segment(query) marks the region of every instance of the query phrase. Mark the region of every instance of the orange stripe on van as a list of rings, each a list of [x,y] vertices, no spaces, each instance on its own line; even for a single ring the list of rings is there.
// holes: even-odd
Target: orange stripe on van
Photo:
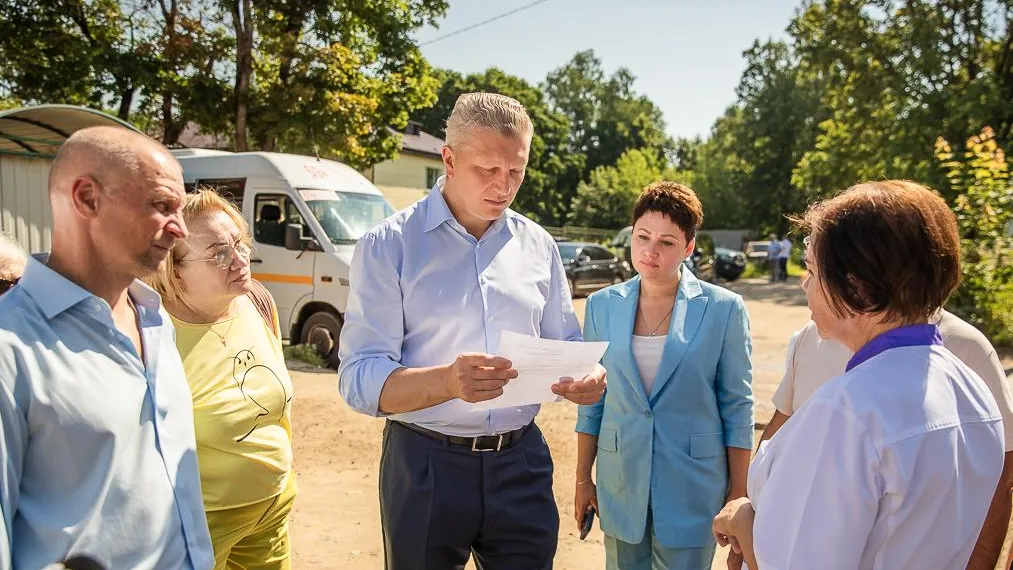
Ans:
[[[268,282],[294,284],[302,284],[313,285],[313,279],[311,276],[264,273],[254,273],[253,277],[259,281],[264,282]]]

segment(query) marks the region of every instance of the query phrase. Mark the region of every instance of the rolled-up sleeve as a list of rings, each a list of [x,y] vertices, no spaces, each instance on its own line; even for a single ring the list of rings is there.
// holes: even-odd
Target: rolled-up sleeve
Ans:
[[[578,415],[576,427],[577,432],[595,436],[599,436],[607,390],[594,405],[584,405],[578,406]],[[592,342],[600,340],[598,333],[595,329],[593,296],[588,298],[585,306],[584,329],[584,341]]]
[[[568,286],[564,269],[557,245],[553,242],[549,248],[550,278],[549,291],[540,324],[540,334],[541,338],[572,341],[578,341],[582,340],[580,325],[576,317],[573,306],[572,295]]]
[[[12,558],[13,542],[13,534],[12,529],[19,502],[20,481],[27,442],[27,427],[24,413],[17,404],[4,379],[0,384],[0,455],[3,463],[0,475],[0,513],[4,522],[0,530],[0,570],[11,570],[13,566]],[[11,374],[7,379],[13,379],[12,372],[0,366],[0,373]]]
[[[751,341],[748,316],[742,297],[736,296],[726,327],[724,339],[718,364],[716,388],[719,410],[723,425],[725,446],[751,449],[753,440],[753,406],[751,352]]]
[[[384,385],[391,373],[402,367],[400,363],[404,329],[404,320],[399,275],[391,240],[379,239],[375,234],[369,233],[357,242],[349,274],[350,292],[339,342],[339,392],[347,404],[357,412],[372,416],[379,416],[379,398]]]

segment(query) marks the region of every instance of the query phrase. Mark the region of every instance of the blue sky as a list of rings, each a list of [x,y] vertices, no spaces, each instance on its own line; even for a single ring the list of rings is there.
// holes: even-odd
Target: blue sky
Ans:
[[[548,0],[536,6],[486,25],[422,47],[423,53],[433,65],[468,73],[496,67],[534,83],[541,82],[549,71],[566,63],[578,50],[593,49],[608,73],[625,66],[636,76],[635,90],[648,96],[662,109],[669,134],[673,136],[706,136],[714,122],[735,99],[734,90],[745,64],[742,54],[757,39],[781,38],[801,0]],[[525,5],[534,0],[451,0],[451,7],[439,28],[421,29],[415,37],[422,43]]]

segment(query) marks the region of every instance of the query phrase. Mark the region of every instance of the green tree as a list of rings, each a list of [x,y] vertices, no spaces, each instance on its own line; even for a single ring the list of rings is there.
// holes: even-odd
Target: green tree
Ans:
[[[697,191],[705,208],[709,228],[751,228],[758,231],[784,233],[788,228],[785,215],[804,208],[805,197],[792,183],[793,171],[805,152],[812,148],[821,109],[819,102],[820,87],[800,73],[800,63],[787,45],[781,42],[756,43],[745,54],[747,65],[736,90],[738,102],[716,124],[709,141],[701,146],[697,159]]]
[[[401,138],[386,127],[403,128],[414,111],[434,103],[437,83],[411,34],[420,26],[436,23],[448,7],[446,0],[379,0],[367,3],[350,0],[272,0],[255,3],[254,11],[244,15],[254,19],[255,46],[247,104],[247,119],[252,144],[260,149],[334,156],[355,167],[365,167],[396,154]]]
[[[738,153],[739,137],[743,130],[743,111],[739,106],[733,106],[716,122],[708,139],[699,146],[693,171],[694,175],[694,189],[701,201],[705,215],[704,227],[710,229],[737,229],[750,227],[750,216],[742,188],[747,186],[752,167]]]
[[[36,1],[11,0],[0,4],[0,95],[28,104],[51,103],[79,104],[102,108],[109,104],[113,105],[121,119],[128,119],[138,91],[151,84],[158,72],[156,51],[153,47],[155,33],[147,7],[143,2],[118,2],[114,0]]]
[[[387,127],[403,128],[412,112],[434,102],[437,83],[411,34],[421,26],[435,23],[447,10],[447,0],[267,0],[255,3],[249,0],[14,0],[0,4],[0,97],[25,103],[66,102],[101,108],[118,106],[121,119],[131,118],[153,132],[160,132],[164,144],[175,144],[186,125],[197,122],[205,133],[233,135],[238,147],[318,154],[339,158],[356,167],[367,166],[396,154],[400,136]]]
[[[480,91],[498,93],[512,97],[524,105],[534,124],[534,132],[525,180],[514,205],[515,209],[542,224],[557,226],[564,222],[572,192],[566,193],[562,181],[573,178],[583,167],[583,155],[571,152],[568,146],[569,124],[565,116],[548,108],[542,92],[521,78],[507,74],[494,67],[483,72],[464,76],[454,71],[438,70],[434,74],[441,83],[436,102],[433,106],[416,114],[416,118],[427,132],[443,137],[445,133],[445,121],[449,116],[458,97],[463,93]]]
[[[595,168],[614,164],[627,150],[645,148],[660,156],[666,156],[675,145],[667,135],[661,111],[650,99],[635,92],[633,86],[635,78],[627,68],[620,68],[610,76],[606,76],[600,60],[589,50],[575,54],[570,62],[549,73],[541,88],[545,92],[551,109],[560,112],[570,120],[570,151],[586,156],[584,168],[570,184],[574,186]]]
[[[579,184],[568,219],[568,224],[598,228],[619,229],[631,223],[634,203],[646,185],[662,180],[676,181],[692,186],[692,174],[688,172],[679,172],[669,167],[664,159],[649,149],[631,149],[621,155],[614,166],[600,166],[591,173],[588,180]]]
[[[997,144],[1009,150],[1013,113],[1009,101],[1013,100],[1013,6],[1006,0],[825,0],[807,5],[788,27],[807,73],[823,81],[822,104],[830,113],[820,124],[816,144],[799,161],[793,183],[812,197],[823,196],[862,180],[880,178],[910,178],[945,188],[945,181],[934,164],[933,143],[939,133],[949,140],[963,140],[983,124],[995,125]]]
[[[229,62],[228,53],[235,43],[220,14],[197,0],[157,0],[152,6],[151,21],[158,31],[154,41],[157,54],[158,73],[146,92],[141,112],[151,116],[160,131],[163,144],[174,146],[189,123],[197,123],[206,131],[225,130],[232,115],[223,111],[227,106],[229,90],[229,75],[223,70]]]
[[[994,131],[986,126],[981,133],[970,138],[962,155],[957,155],[946,140],[940,136],[935,147],[936,156],[955,196],[954,207],[961,235],[963,283],[949,302],[950,309],[981,329],[997,344],[1013,344],[1013,260],[1010,255],[1013,242],[1008,233],[1013,225],[1013,184],[1010,178],[1009,163],[1003,150],[998,146]]]

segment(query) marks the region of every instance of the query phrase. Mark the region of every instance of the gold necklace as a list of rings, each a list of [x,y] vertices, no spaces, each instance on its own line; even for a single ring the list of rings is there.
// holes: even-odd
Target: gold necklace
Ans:
[[[223,347],[227,347],[227,339],[226,337],[231,329],[232,325],[236,318],[234,317],[230,319],[229,324],[224,334],[219,333],[213,328],[215,324],[208,325],[208,329],[218,337]]]
[[[662,320],[658,324],[652,331],[648,333],[648,336],[656,336],[658,331],[661,327],[671,316],[671,312],[664,314]],[[646,328],[650,328],[645,318],[643,310],[639,310],[639,314],[642,322]]]

